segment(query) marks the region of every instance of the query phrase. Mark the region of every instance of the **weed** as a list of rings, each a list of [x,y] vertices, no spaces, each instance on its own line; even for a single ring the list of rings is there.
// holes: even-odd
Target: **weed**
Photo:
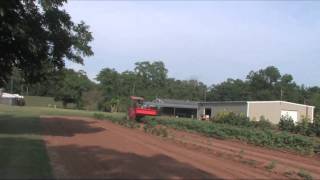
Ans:
[[[284,175],[287,177],[292,177],[295,173],[295,171],[291,171],[293,170],[284,172]]]
[[[241,162],[245,164],[247,164],[251,166],[256,166],[257,165],[257,161],[256,160],[248,159],[246,160],[242,160]]]
[[[241,158],[242,160],[244,153],[245,153],[243,149],[241,149],[239,153],[240,160]]]
[[[312,180],[313,178],[311,174],[305,170],[304,169],[300,169],[300,171],[296,174],[305,180]]]
[[[273,160],[266,166],[265,167],[266,169],[270,171],[274,169],[276,167],[277,163],[277,161]]]

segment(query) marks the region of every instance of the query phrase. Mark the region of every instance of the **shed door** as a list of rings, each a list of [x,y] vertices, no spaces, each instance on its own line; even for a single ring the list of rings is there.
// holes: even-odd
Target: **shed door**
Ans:
[[[298,115],[297,111],[290,111],[282,110],[281,112],[281,116],[288,116],[292,118],[295,123],[298,121]]]

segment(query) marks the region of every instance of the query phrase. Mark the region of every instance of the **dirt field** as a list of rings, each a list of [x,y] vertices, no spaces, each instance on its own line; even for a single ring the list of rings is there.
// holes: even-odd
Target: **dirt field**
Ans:
[[[236,142],[208,138],[198,135],[184,132],[170,131],[170,136],[165,139],[148,134],[136,129],[130,129],[116,125],[106,121],[100,121],[87,118],[65,117],[42,117],[42,124],[45,130],[44,135],[55,177],[60,178],[163,178],[189,179],[193,178],[215,178],[260,179],[301,178],[297,175],[303,168],[304,172],[299,174],[311,175],[315,179],[320,179],[320,159],[318,156],[310,157],[305,157],[291,153],[270,150]]]

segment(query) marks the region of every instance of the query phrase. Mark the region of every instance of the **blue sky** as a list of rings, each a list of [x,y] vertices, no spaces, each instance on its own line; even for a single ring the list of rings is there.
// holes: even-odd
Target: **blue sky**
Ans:
[[[230,78],[237,78],[244,79],[250,70],[256,70],[271,65],[278,67],[282,73],[288,73],[293,75],[296,82],[307,86],[320,85],[320,2],[312,1],[283,1],[279,2],[253,1],[148,1],[69,1],[65,7],[75,22],[83,20],[89,25],[95,39],[91,44],[95,55],[86,59],[84,66],[71,63],[67,63],[67,68],[84,69],[92,80],[103,67],[114,68],[119,71],[132,70],[134,66],[134,62],[146,60],[153,61],[159,60],[164,61],[169,72],[169,76],[179,79],[197,79],[209,85],[218,83]]]

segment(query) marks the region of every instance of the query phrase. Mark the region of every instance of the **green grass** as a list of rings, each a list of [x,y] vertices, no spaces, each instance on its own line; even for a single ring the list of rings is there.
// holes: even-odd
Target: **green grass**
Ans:
[[[49,97],[33,96],[24,96],[25,102],[26,102],[26,106],[33,106],[48,107],[50,105],[53,107],[55,105],[58,107],[62,107],[62,102],[60,101],[55,101],[53,97]]]
[[[57,108],[39,107],[35,107],[21,106],[23,107],[17,106],[13,106],[1,105],[0,103],[0,116],[2,115],[6,115],[8,114],[18,116],[36,116],[47,115],[76,116],[89,117],[93,117],[94,112],[95,113],[101,113],[105,115],[119,116],[123,116],[126,114],[122,113],[106,113],[94,111],[77,110],[67,109]]]
[[[51,178],[52,176],[51,168],[49,163],[49,159],[47,154],[45,145],[42,139],[40,134],[41,130],[39,119],[37,116],[22,116],[18,113],[5,113],[2,111],[0,118],[0,179],[15,178],[24,178],[22,179],[31,178]]]
[[[41,107],[24,107],[0,105],[0,179],[6,179],[10,178],[19,179],[32,179],[36,178],[40,179],[47,178],[53,178],[52,169],[50,165],[44,141],[42,139],[42,128],[39,117],[42,115],[54,115],[71,116],[92,117],[95,112],[75,110],[58,109]],[[111,115],[115,116],[121,116],[125,115],[120,113]],[[101,113],[105,115],[109,115],[112,113]]]
[[[3,179],[11,178],[26,179],[33,178],[31,179],[38,178],[52,178],[52,173],[50,165],[49,160],[43,140],[35,138],[31,138],[27,136],[23,137],[15,136],[17,137],[5,137],[1,136],[0,139],[0,178]]]
[[[53,97],[34,96],[24,96],[25,102],[26,102],[26,106],[43,107],[53,107],[62,108],[63,106],[62,101],[55,101]],[[69,103],[66,108],[75,109],[76,105],[72,103]]]

